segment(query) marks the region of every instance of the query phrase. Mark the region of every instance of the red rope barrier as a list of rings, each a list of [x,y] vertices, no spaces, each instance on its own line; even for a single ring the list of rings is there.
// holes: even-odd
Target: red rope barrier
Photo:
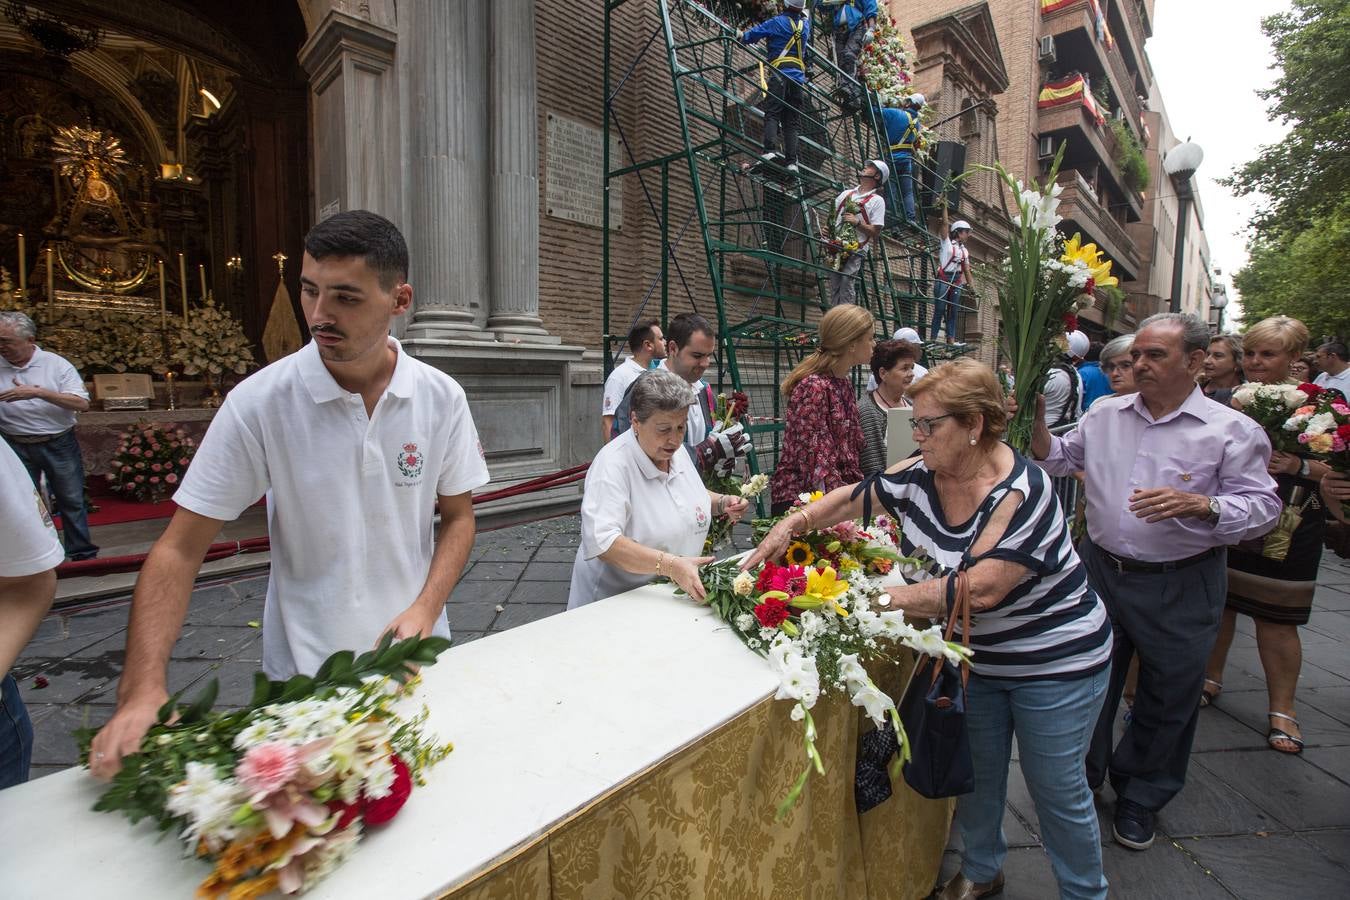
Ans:
[[[535,478],[510,487],[482,493],[471,498],[474,505],[568,485],[584,479],[589,463],[579,465]],[[148,554],[130,554],[119,556],[65,562],[56,568],[58,578],[97,576],[140,570]],[[250,553],[265,552],[270,549],[270,539],[264,536],[240,541],[229,541],[211,544],[204,558],[204,562]]]

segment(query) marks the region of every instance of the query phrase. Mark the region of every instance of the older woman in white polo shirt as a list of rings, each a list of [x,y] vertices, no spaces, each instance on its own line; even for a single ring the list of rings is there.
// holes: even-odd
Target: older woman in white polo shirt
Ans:
[[[706,596],[697,568],[714,558],[699,556],[713,515],[727,515],[738,520],[749,504],[741,497],[714,493],[705,488],[694,464],[682,447],[689,406],[697,399],[687,381],[665,370],[652,370],[638,377],[631,392],[631,428],[598,451],[586,477],[581,513],[581,542],[574,566],[568,604],[570,609],[642,586],[658,576],[668,577],[700,603]]]

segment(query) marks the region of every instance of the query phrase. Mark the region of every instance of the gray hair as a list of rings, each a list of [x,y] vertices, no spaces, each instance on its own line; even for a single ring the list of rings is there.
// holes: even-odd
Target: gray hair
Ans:
[[[673,412],[685,410],[696,401],[695,391],[689,383],[679,376],[665,369],[656,369],[645,372],[636,379],[631,392],[630,405],[631,412],[638,422],[646,422],[655,412]]]
[[[1221,341],[1227,345],[1229,352],[1240,371],[1244,354],[1243,347],[1243,343],[1244,339],[1242,335],[1233,333],[1214,334],[1210,339],[1210,344]]]
[[[9,326],[14,328],[19,336],[29,341],[36,341],[37,327],[33,320],[23,312],[17,311],[0,311],[0,326]]]
[[[1138,331],[1142,332],[1145,328],[1159,324],[1173,324],[1181,327],[1184,352],[1188,353],[1198,350],[1204,351],[1208,349],[1211,338],[1209,327],[1203,320],[1193,314],[1166,312],[1150,316],[1140,323]]]
[[[1134,341],[1134,334],[1122,334],[1112,339],[1103,346],[1100,352],[1099,359],[1101,363],[1105,364],[1116,357],[1129,355]]]

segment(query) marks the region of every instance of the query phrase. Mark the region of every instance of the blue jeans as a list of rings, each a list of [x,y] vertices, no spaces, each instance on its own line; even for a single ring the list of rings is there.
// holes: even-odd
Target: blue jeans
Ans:
[[[47,442],[34,444],[9,442],[11,447],[23,462],[36,486],[41,475],[45,475],[56,502],[56,511],[61,515],[62,533],[66,554],[73,559],[94,558],[99,548],[91,542],[85,503],[85,474],[79,444],[72,429],[64,434]]]
[[[17,683],[11,674],[7,674],[0,682],[0,790],[28,781],[34,733],[26,708],[19,694]]]
[[[913,156],[893,156],[891,160],[890,194],[889,201],[891,209],[902,208],[905,222],[911,223],[916,221],[916,211],[913,181]]]
[[[1036,808],[1044,842],[1063,898],[1106,898],[1107,892],[1097,818],[1083,765],[1109,680],[1109,670],[1072,679],[1024,681],[983,678],[973,672],[969,680],[966,717],[975,771],[975,790],[957,800],[956,820],[963,840],[963,874],[976,883],[992,881],[1002,868],[1008,844],[1002,828],[1013,735],[1018,739],[1020,764]]]
[[[958,307],[963,286],[945,281],[941,276],[935,279],[934,304],[934,311],[929,331],[929,340],[935,340],[940,329],[945,326],[947,337],[954,339],[956,335]]]

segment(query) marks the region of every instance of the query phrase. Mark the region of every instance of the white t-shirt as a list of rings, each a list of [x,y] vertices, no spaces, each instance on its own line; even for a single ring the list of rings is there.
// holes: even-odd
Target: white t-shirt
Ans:
[[[642,586],[652,580],[651,575],[629,573],[598,559],[622,535],[644,546],[678,556],[700,555],[711,520],[711,503],[708,494],[688,453],[674,453],[669,472],[662,472],[643,451],[631,429],[602,447],[591,464],[586,477],[581,512],[581,543],[574,563],[568,603],[570,609]]]
[[[1332,375],[1326,372],[1320,373],[1314,380],[1315,384],[1322,387],[1339,390],[1346,398],[1350,400],[1350,367],[1346,367],[1339,375]]]
[[[64,562],[64,552],[47,509],[25,467],[7,443],[0,441],[0,549],[0,577],[11,578],[25,577],[49,570]]]
[[[375,646],[385,626],[412,603],[426,581],[433,552],[433,521],[439,495],[459,495],[487,483],[489,476],[464,391],[450,376],[406,355],[391,337],[398,356],[391,382],[368,419],[361,396],[344,391],[324,366],[314,342],[259,371],[233,389],[214,419],[173,500],[188,510],[214,519],[231,520],[267,492],[271,569],[263,623],[263,669],[274,680],[298,673],[312,674],[326,657],[343,648],[361,652]],[[434,633],[448,637],[449,629],[443,614]]]
[[[928,373],[928,368],[915,362],[913,369],[914,376],[911,382],[911,386]],[[869,375],[866,391],[871,392],[877,390],[877,385],[874,375]]]
[[[1075,369],[1072,376],[1077,383],[1075,410],[1065,418],[1064,413],[1069,402],[1072,386],[1069,373],[1058,367],[1050,369],[1043,391],[1045,402],[1045,422],[1048,427],[1053,427],[1062,417],[1067,422],[1076,421],[1081,417],[1083,393],[1081,378]]]
[[[630,356],[612,370],[604,385],[602,408],[602,416],[613,416],[628,389],[639,376],[646,370]]]
[[[55,392],[74,395],[87,400],[88,396],[84,383],[74,366],[60,355],[45,351],[38,346],[26,366],[16,367],[0,357],[0,390],[12,387],[16,381],[20,384],[35,385]],[[62,434],[76,424],[76,413],[42,399],[32,399],[0,403],[0,433],[21,436],[39,436]]]
[[[939,257],[939,269],[944,275],[944,280],[953,283],[964,277],[963,263],[969,260],[969,251],[962,243],[954,241],[949,237],[941,239]]]
[[[860,193],[857,188],[842,191],[835,199],[835,223],[836,229],[842,222],[845,200],[851,196],[859,202],[867,224],[872,225],[884,225],[886,204],[879,192]],[[867,253],[872,239],[859,230],[860,245],[858,253]]]

